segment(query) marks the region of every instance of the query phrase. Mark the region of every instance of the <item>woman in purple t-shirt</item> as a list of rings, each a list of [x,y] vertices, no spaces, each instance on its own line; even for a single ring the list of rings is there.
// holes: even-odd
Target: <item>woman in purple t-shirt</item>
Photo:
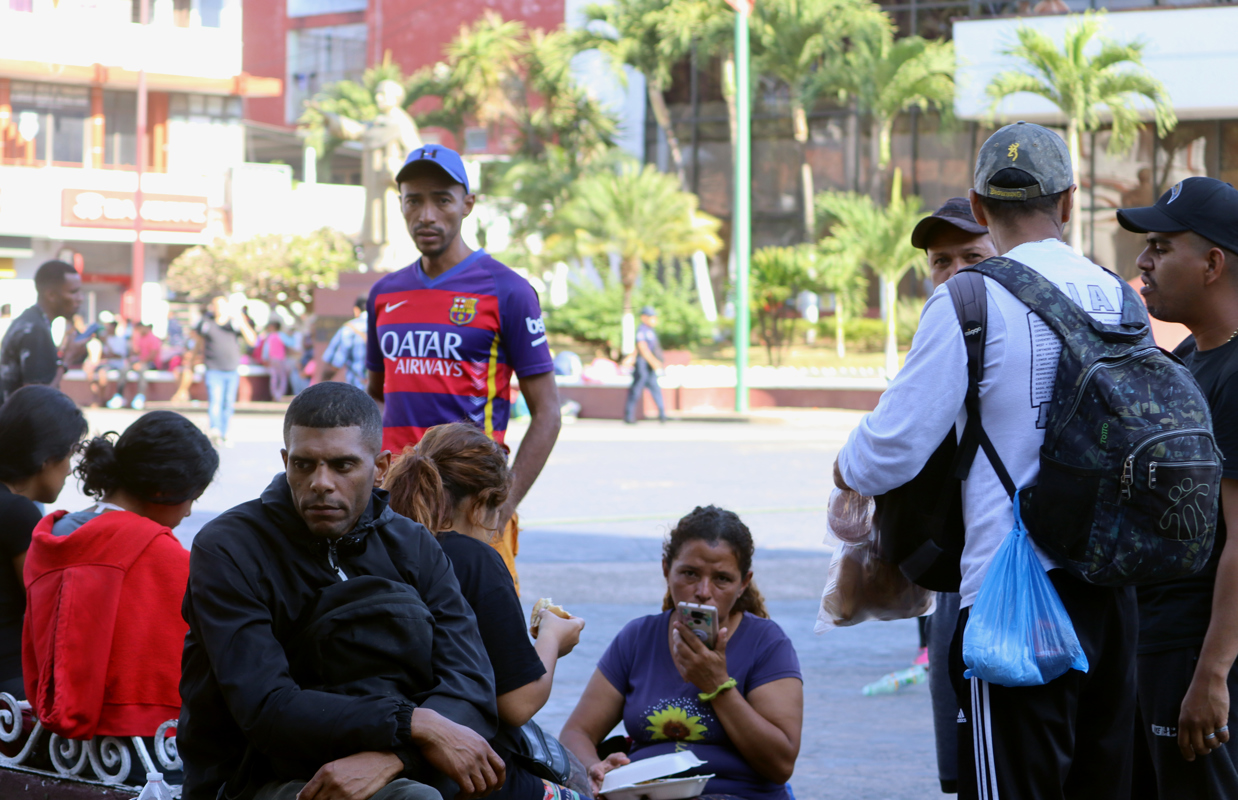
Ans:
[[[690,774],[713,774],[704,794],[758,800],[788,800],[787,787],[800,746],[803,708],[802,679],[798,659],[790,640],[768,616],[750,571],[754,546],[750,532],[734,513],[711,506],[698,508],[679,521],[664,546],[663,570],[669,586],[662,613],[630,621],[609,646],[561,734],[561,741],[581,759],[597,789],[608,771],[628,762],[688,749],[706,763]],[[716,649],[710,651],[679,619],[675,609],[679,601],[712,606],[718,610],[720,629]],[[621,720],[632,742],[631,752],[599,759],[597,745]]]

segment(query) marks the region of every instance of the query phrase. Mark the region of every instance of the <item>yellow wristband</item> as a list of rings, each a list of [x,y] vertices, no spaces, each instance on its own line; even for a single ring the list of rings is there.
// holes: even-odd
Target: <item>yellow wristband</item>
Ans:
[[[716,698],[719,694],[728,689],[737,687],[737,681],[733,678],[729,678],[719,686],[712,692],[702,692],[698,694],[698,698],[702,701],[711,701]]]

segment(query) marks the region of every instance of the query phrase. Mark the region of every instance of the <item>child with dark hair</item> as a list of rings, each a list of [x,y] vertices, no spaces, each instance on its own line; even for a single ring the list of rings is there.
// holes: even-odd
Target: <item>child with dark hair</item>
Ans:
[[[392,509],[423,525],[434,534],[450,560],[464,597],[475,612],[483,644],[494,672],[500,728],[492,746],[505,762],[508,780],[495,796],[505,800],[580,799],[576,795],[593,796],[583,765],[575,763],[567,787],[536,777],[512,757],[519,728],[533,718],[549,699],[557,660],[571,652],[577,643],[585,620],[576,617],[562,618],[543,608],[536,619],[536,641],[531,643],[525,632],[525,618],[514,584],[500,554],[489,545],[499,527],[500,509],[509,495],[510,477],[505,450],[478,428],[464,422],[431,427],[416,446],[408,448],[384,480]]]
[[[60,510],[43,519],[35,530],[25,566],[27,603],[22,655],[27,696],[44,727],[65,738],[89,739],[95,736],[150,737],[162,723],[180,714],[180,662],[187,626],[180,613],[188,577],[189,554],[172,533],[213,479],[220,459],[205,434],[176,412],[154,411],[141,417],[119,436],[111,432],[88,441],[76,471],[86,494],[97,499],[91,508],[70,514]]]
[[[679,521],[664,544],[662,568],[668,585],[662,613],[632,620],[608,647],[560,737],[587,767],[595,788],[600,788],[606,772],[633,761],[687,750],[707,763],[689,774],[712,774],[701,797],[732,797],[747,800],[789,800],[787,785],[800,748],[804,694],[798,658],[788,636],[769,618],[752,578],[753,539],[738,515],[714,506],[698,507]],[[712,650],[686,627],[675,608],[683,602],[714,607],[719,631]],[[621,721],[633,742],[630,752],[600,757],[597,744]]]
[[[26,602],[22,573],[32,533],[43,515],[36,503],[52,503],[59,496],[71,468],[71,458],[88,427],[82,412],[68,396],[48,386],[32,385],[16,390],[0,408],[0,557],[12,567],[0,562],[0,690],[25,700],[21,660],[22,621]]]

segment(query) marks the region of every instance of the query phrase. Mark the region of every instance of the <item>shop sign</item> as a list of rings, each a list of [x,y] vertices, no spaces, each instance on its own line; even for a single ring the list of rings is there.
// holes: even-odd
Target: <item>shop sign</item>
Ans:
[[[135,193],[128,192],[64,189],[62,193],[62,225],[68,227],[132,229],[136,218]],[[208,206],[206,197],[142,193],[142,226],[144,230],[187,232],[200,233],[206,229],[208,221]]]

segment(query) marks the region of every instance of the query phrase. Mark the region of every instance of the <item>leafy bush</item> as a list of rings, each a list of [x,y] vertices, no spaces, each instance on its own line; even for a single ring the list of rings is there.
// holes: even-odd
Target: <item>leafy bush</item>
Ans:
[[[604,349],[610,357],[618,359],[619,354],[623,307],[623,288],[618,280],[607,277],[601,290],[588,284],[573,286],[568,302],[561,307],[545,310],[547,332],[567,336],[582,343]],[[703,313],[690,274],[685,273],[684,279],[677,279],[671,270],[667,270],[665,283],[659,282],[650,270],[646,269],[643,278],[633,292],[633,308],[636,313],[644,305],[652,305],[658,312],[658,335],[664,349],[687,349],[711,337],[711,328]]]

